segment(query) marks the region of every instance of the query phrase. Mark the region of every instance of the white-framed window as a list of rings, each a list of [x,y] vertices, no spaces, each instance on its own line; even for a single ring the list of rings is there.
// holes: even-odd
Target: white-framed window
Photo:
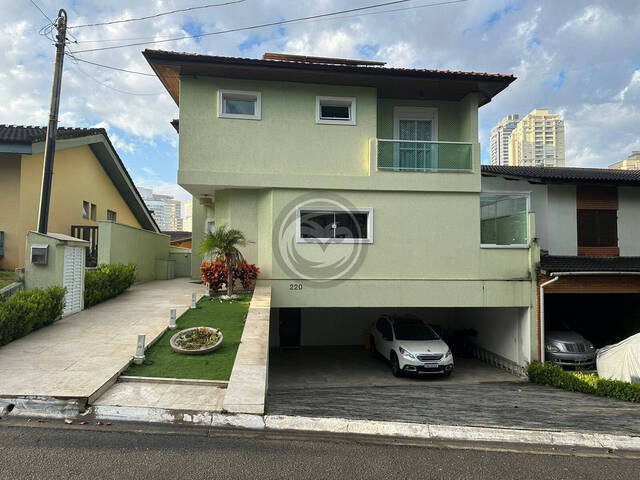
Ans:
[[[356,97],[351,97],[316,96],[316,123],[320,124],[351,125],[356,125]]]
[[[414,107],[396,106],[393,113],[394,125],[394,139],[399,141],[395,144],[394,159],[394,168],[400,170],[423,170],[436,169],[438,164],[438,113],[437,108],[429,107]]]
[[[261,120],[261,93],[252,91],[223,90],[219,90],[218,99],[218,116],[221,118],[227,118]]]
[[[116,222],[117,217],[117,213],[116,212],[111,210],[107,210],[107,220],[109,221]]]
[[[366,208],[343,209],[328,207],[314,207],[304,206],[296,209],[296,230],[298,243],[373,243],[373,208]]]
[[[529,192],[482,192],[480,196],[481,247],[490,248],[527,248],[529,244],[529,222],[528,218],[530,197]]]

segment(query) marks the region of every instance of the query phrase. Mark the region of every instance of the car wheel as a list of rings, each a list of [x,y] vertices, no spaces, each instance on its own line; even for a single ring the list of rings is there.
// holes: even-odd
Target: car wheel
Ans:
[[[395,352],[391,352],[390,359],[392,372],[395,377],[400,377],[402,374],[397,356]]]
[[[370,351],[372,358],[376,358],[378,357],[378,353],[375,344],[375,340],[372,338],[371,337],[370,344]]]
[[[453,370],[447,370],[449,371],[444,371],[443,374],[444,377],[449,377],[451,374]]]

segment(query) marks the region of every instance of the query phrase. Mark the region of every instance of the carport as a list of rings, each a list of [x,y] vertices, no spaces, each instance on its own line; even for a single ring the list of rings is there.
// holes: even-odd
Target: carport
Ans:
[[[415,385],[490,382],[518,381],[519,377],[507,371],[518,373],[527,362],[530,342],[529,309],[515,307],[503,308],[292,308],[273,309],[270,339],[271,343],[269,389],[304,387],[333,387]],[[386,361],[371,356],[365,345],[365,336],[371,326],[382,314],[393,315],[413,314],[421,318],[433,326],[453,351],[455,366],[453,374],[447,379],[433,374],[413,377],[394,378]]]
[[[538,280],[538,286],[546,284],[543,288],[544,301],[541,305],[541,317],[538,330],[539,336],[544,325],[560,320],[594,344],[598,348],[618,342],[640,331],[640,257],[572,257],[542,256],[541,261],[541,270]]]

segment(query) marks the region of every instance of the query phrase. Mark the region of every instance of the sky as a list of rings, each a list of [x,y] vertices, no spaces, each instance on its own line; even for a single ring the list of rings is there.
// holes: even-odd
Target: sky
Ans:
[[[137,72],[153,73],[140,53],[145,47],[208,54],[260,58],[264,52],[272,52],[380,60],[391,66],[429,68],[513,74],[519,78],[479,111],[479,139],[482,145],[482,162],[487,164],[490,129],[503,117],[516,112],[522,116],[535,108],[547,108],[565,119],[566,165],[601,168],[627,157],[634,150],[640,150],[640,0],[473,0],[437,6],[426,6],[444,0],[411,0],[404,3],[331,18],[175,41],[72,54],[77,58]],[[157,78],[103,68],[65,58],[59,126],[105,128],[136,184],[186,201],[190,195],[177,184],[177,134],[169,122],[178,116],[178,109]],[[386,0],[245,0],[230,4],[157,17],[148,20],[69,29],[76,41],[67,47],[70,52],[219,31],[376,4]],[[50,22],[29,0],[4,1],[1,21],[0,54],[0,124],[47,125],[54,47],[41,30]],[[48,17],[55,18],[59,8],[66,8],[70,26],[133,18],[226,0],[34,0]]]

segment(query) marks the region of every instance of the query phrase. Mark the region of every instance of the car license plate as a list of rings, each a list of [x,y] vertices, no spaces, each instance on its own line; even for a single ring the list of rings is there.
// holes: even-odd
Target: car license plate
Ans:
[[[438,367],[438,363],[436,362],[429,362],[424,364],[425,368],[436,368]]]

